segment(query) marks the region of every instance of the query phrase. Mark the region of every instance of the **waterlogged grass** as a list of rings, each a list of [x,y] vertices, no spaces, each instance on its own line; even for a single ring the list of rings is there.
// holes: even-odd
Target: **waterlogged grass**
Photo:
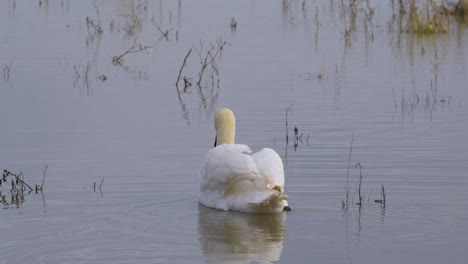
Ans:
[[[444,33],[448,32],[449,20],[452,13],[448,9],[444,4],[439,5],[435,2],[431,0],[425,2],[419,7],[416,0],[412,0],[410,4],[409,21],[409,28],[412,32],[417,33],[429,34],[438,33]]]
[[[428,34],[447,33],[449,29],[450,24],[454,18],[459,22],[468,21],[468,0],[461,0],[457,3],[451,3],[444,1],[427,0],[423,1],[411,0],[408,5],[399,0],[400,10],[400,15],[405,16],[408,12],[408,31],[413,33],[422,34]]]

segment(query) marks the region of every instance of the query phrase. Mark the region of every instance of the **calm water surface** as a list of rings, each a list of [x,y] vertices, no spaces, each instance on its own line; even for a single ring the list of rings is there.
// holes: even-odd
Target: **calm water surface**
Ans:
[[[0,3],[0,66],[3,70],[0,83],[0,169],[22,174],[30,185],[42,183],[44,166],[48,165],[43,193],[25,195],[23,202],[12,204],[9,185],[1,187],[3,209],[0,213],[0,263],[322,263],[465,263],[468,256],[468,177],[468,85],[468,28],[453,21],[447,33],[427,36],[399,33],[391,19],[391,3],[358,1],[356,20],[338,1],[306,1],[303,9],[301,1],[164,1],[21,1],[7,0]],[[215,211],[198,205],[198,171],[206,151],[210,149],[214,141],[213,111],[222,105],[232,108],[238,117],[237,142],[249,144],[254,151],[269,146],[281,155],[286,166],[286,189],[294,211],[274,216],[260,216]],[[177,90],[174,84],[188,49],[192,49],[182,73],[194,85],[185,88],[182,79]],[[219,44],[226,43],[205,72],[199,88],[197,82],[203,60],[216,53]],[[356,204],[359,173],[356,163],[362,164],[364,204],[360,209]],[[349,167],[350,207],[343,211],[351,139],[354,132],[353,147]],[[386,186],[386,206],[373,202],[381,196],[381,185]],[[132,48],[137,52],[125,54],[119,64],[112,59]],[[237,20],[237,28],[230,28],[231,16]],[[344,36],[345,26],[353,28],[349,37]],[[295,143],[294,126],[302,137]],[[290,106],[287,131],[285,124],[287,110]],[[365,19],[373,8],[373,17]]]

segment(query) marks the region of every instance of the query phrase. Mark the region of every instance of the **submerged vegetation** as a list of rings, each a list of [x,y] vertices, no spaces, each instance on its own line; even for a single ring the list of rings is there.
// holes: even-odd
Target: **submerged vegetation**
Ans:
[[[355,203],[360,211],[362,207],[366,202],[370,204],[371,200],[372,191],[366,198],[363,191],[363,172],[362,174],[363,165],[359,162],[354,165],[354,167],[359,169],[359,174],[356,188],[357,196],[357,202]],[[354,203],[354,194],[351,199],[349,198],[351,187],[349,179],[349,174],[347,174],[346,184],[345,191],[345,198],[342,202],[342,209],[346,211],[349,209],[350,205]],[[380,198],[373,201],[374,203],[378,203],[382,205],[384,210],[386,206],[386,194],[384,185],[382,183],[381,188],[381,193]]]
[[[440,33],[447,33],[451,23],[456,22],[452,20],[467,21],[468,15],[468,0],[460,0],[456,3],[450,2],[446,0],[390,0],[392,11],[391,17],[387,24],[388,29],[392,32],[396,27],[399,33],[431,34]],[[363,22],[365,27],[365,31],[368,32],[368,27],[373,25],[373,19],[375,15],[375,7],[371,7],[371,1],[347,0],[340,0],[340,4],[343,14],[349,14],[344,18],[344,29],[343,34],[346,44],[349,45],[350,39],[356,28],[356,24],[360,11],[363,10]],[[371,32],[370,38],[374,39],[374,34]],[[365,5],[360,9],[360,5]]]
[[[456,3],[449,3],[448,1],[426,0],[425,1],[411,0],[406,2],[399,0],[397,5],[399,5],[398,12],[399,19],[406,19],[407,21],[409,32],[425,34],[442,33],[447,33],[452,19],[454,18],[464,20],[468,17],[468,0],[460,0]],[[395,0],[392,0],[392,7],[394,4]]]
[[[3,209],[7,209],[12,207],[19,208],[23,204],[25,200],[25,196],[31,194],[34,190],[35,194],[43,193],[47,169],[47,165],[45,165],[41,184],[35,184],[34,187],[27,183],[22,172],[21,171],[17,174],[11,172],[5,169],[3,172],[2,178],[0,178],[0,197]],[[7,194],[8,195],[10,199],[7,198]]]
[[[437,4],[436,1],[428,1],[423,4],[422,7],[419,7],[416,0],[411,0],[410,3],[405,5],[400,1],[400,11],[401,16],[405,16],[407,13],[408,25],[408,30],[415,33],[444,33],[448,31],[449,23],[449,18],[450,12],[447,7],[443,4]]]

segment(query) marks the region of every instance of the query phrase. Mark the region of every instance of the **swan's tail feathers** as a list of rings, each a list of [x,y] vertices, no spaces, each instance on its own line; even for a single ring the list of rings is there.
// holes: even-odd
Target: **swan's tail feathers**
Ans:
[[[288,196],[284,194],[280,193],[275,193],[273,194],[264,200],[258,203],[250,203],[248,204],[259,206],[269,206],[271,202],[272,203],[276,203],[282,201],[288,200]]]
[[[278,192],[269,196],[269,197],[262,201],[258,203],[250,203],[248,204],[255,208],[255,212],[260,213],[275,213],[283,211],[285,205],[288,198],[288,196],[282,193]]]
[[[266,178],[258,176],[254,174],[249,174],[237,174],[232,176],[227,182],[227,186],[224,192],[224,198],[226,199],[228,208],[232,210],[256,213],[277,213],[282,212],[287,203],[287,196],[282,191],[282,187],[273,183]]]

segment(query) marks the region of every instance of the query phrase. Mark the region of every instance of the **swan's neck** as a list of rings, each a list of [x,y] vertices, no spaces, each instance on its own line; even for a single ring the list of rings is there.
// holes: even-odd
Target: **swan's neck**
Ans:
[[[235,117],[232,111],[226,108],[222,108],[217,111],[215,115],[216,140],[216,145],[227,144],[235,144]]]

